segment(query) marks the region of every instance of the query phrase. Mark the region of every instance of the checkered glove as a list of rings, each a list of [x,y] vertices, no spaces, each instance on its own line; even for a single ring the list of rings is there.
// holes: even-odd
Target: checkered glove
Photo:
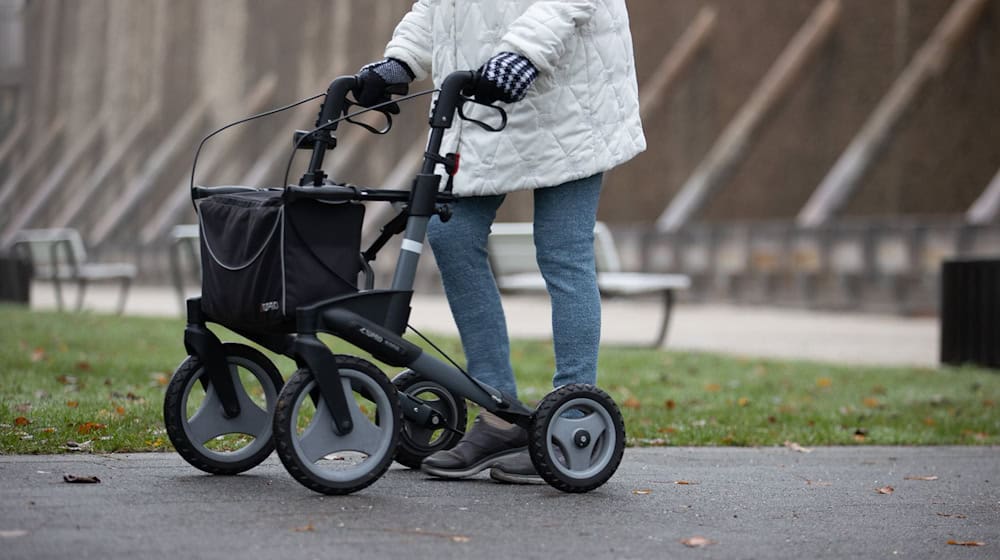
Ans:
[[[414,75],[405,63],[391,57],[365,65],[361,68],[357,76],[358,83],[354,91],[355,98],[362,107],[370,107],[390,100],[390,93],[389,89],[393,86],[406,86],[414,79]],[[395,107],[397,114],[399,108],[390,105],[390,110]]]
[[[497,101],[512,103],[522,100],[525,96],[528,89],[539,74],[537,68],[525,57],[519,54],[511,52],[502,52],[489,59],[477,72],[478,81],[475,93],[476,100],[482,103],[491,104]]]

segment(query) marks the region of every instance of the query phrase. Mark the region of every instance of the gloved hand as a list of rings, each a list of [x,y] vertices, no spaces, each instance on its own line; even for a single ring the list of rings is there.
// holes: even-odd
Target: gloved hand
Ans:
[[[525,57],[519,54],[511,52],[502,52],[489,59],[477,72],[477,83],[475,93],[475,99],[480,103],[491,104],[499,100],[509,104],[522,100],[525,96],[529,87],[537,77],[539,73],[536,67]]]
[[[354,90],[355,99],[362,107],[370,107],[390,100],[390,90],[394,89],[398,92],[405,93],[406,87],[414,78],[414,74],[405,63],[391,57],[363,66],[357,75],[358,84]],[[398,106],[394,104],[383,108],[395,114],[399,112]]]

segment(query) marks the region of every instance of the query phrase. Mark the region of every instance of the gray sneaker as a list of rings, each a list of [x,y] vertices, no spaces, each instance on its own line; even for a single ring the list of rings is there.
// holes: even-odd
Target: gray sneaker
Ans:
[[[494,480],[505,483],[514,484],[547,484],[537,472],[530,458],[528,451],[526,450],[515,455],[497,462],[493,466],[490,471],[490,477]]]
[[[477,417],[472,426],[454,448],[437,452],[426,458],[421,465],[421,470],[433,476],[453,479],[470,477],[492,466],[499,461],[527,451],[527,431],[515,424],[505,428],[498,427],[485,418],[490,413],[484,412]]]

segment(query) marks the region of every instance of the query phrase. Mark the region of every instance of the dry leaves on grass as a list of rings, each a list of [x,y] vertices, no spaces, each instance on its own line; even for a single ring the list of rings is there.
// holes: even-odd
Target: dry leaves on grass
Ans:
[[[31,424],[31,421],[27,418],[23,416],[18,416],[20,417],[15,418],[14,423],[17,426],[22,427]]]
[[[77,430],[79,434],[84,435],[89,434],[94,431],[103,430],[101,429],[107,428],[105,424],[94,422],[85,422],[79,426]]]
[[[716,541],[711,540],[705,537],[699,536],[694,536],[689,538],[683,539],[680,542],[686,546],[692,548],[702,548],[716,543]]]

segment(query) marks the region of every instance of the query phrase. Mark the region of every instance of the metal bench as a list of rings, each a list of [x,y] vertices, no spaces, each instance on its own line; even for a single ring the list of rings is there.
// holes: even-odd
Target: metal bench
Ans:
[[[653,344],[656,348],[662,345],[666,336],[676,291],[688,289],[692,283],[687,275],[628,272],[624,272],[611,234],[605,224],[598,222],[595,228],[595,252],[598,286],[602,295],[608,297],[631,297],[658,294],[663,298],[663,315],[659,332]],[[546,285],[536,263],[532,224],[523,222],[494,223],[488,244],[489,260],[500,290],[505,293],[537,293],[546,291]]]
[[[121,287],[118,308],[118,314],[123,312],[131,282],[135,278],[137,270],[134,265],[126,263],[95,263],[89,261],[84,243],[78,231],[70,228],[57,228],[55,229],[31,229],[19,231],[13,238],[12,247],[14,254],[31,261],[34,279],[53,281],[56,296],[57,308],[61,311],[64,307],[62,289],[62,283],[68,281],[77,283],[77,296],[76,311],[81,310],[88,283],[96,281],[120,281]]]

